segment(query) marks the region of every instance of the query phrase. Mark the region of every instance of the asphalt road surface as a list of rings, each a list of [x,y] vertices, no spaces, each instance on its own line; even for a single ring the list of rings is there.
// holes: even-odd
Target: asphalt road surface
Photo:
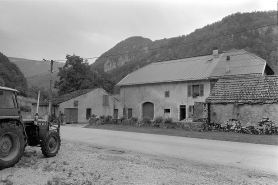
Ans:
[[[206,164],[215,164],[227,167],[236,168],[244,170],[255,170],[278,175],[278,146],[244,143],[211,140],[190,138],[171,136],[138,133],[115,131],[83,128],[79,127],[63,126],[61,129],[61,137],[66,140],[79,141],[97,146],[100,146],[108,148],[113,148],[119,150],[140,152],[142,153],[168,157],[178,159],[184,159]]]

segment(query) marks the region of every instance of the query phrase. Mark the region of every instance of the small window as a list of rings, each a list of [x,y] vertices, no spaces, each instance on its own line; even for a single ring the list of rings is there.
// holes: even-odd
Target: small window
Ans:
[[[132,108],[128,108],[128,118],[129,120],[132,116]]]
[[[86,119],[89,119],[91,116],[91,108],[87,108],[86,111]]]
[[[165,91],[165,97],[170,97],[170,91]]]
[[[103,95],[103,106],[109,106],[109,99],[108,95]]]
[[[118,109],[114,109],[114,114],[113,116],[116,120],[118,117]]]
[[[169,118],[170,116],[170,109],[164,109],[164,116],[165,118]]]
[[[76,99],[74,102],[74,107],[78,107],[78,101]]]

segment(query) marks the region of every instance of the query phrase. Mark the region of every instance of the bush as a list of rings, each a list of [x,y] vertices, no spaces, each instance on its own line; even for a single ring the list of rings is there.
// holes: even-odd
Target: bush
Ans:
[[[164,120],[164,124],[170,125],[173,124],[173,119],[171,118],[165,118]]]
[[[155,127],[163,127],[162,124],[163,126],[163,121],[164,121],[163,117],[159,116],[160,117],[156,117],[154,120],[153,125]]]
[[[138,117],[135,117],[133,116],[129,119],[134,122],[138,122]]]
[[[141,124],[144,125],[150,126],[151,124],[152,123],[150,118],[149,117],[145,117],[141,120]]]

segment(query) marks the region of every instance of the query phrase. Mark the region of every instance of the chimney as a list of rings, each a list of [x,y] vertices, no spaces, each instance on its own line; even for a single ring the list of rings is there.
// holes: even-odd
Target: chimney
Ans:
[[[218,55],[218,48],[217,47],[213,47],[213,56]]]

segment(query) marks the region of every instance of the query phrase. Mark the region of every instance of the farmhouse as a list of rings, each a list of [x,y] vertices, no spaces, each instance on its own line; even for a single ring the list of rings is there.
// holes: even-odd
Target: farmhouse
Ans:
[[[215,85],[210,95],[206,100],[209,105],[210,109],[209,113],[211,122],[219,123],[223,123],[230,119],[238,119],[244,127],[249,123],[256,123],[264,117],[269,117],[271,121],[278,122],[278,76],[245,76],[231,77],[227,77],[220,79]]]
[[[64,114],[66,123],[81,123],[88,122],[90,117],[94,114],[95,116],[108,115],[115,117],[113,118],[118,118],[123,115],[124,104],[115,97],[107,93],[104,89],[100,88],[96,88],[94,89],[85,89],[74,91],[56,98],[53,98],[52,103],[52,115],[58,117]],[[42,102],[40,105],[40,115],[48,115],[48,102]]]
[[[176,120],[181,120],[193,117],[194,106],[194,102],[205,102],[215,84],[220,77],[225,76],[233,76],[245,74],[270,75],[274,73],[264,60],[244,50],[233,50],[223,53],[218,53],[218,50],[214,50],[212,55],[201,56],[174,60],[154,63],[150,64],[131,73],[124,78],[116,85],[120,87],[120,98],[125,104],[127,109],[128,117],[135,116],[140,118],[147,117],[153,118],[159,116],[166,117],[170,117]]]

